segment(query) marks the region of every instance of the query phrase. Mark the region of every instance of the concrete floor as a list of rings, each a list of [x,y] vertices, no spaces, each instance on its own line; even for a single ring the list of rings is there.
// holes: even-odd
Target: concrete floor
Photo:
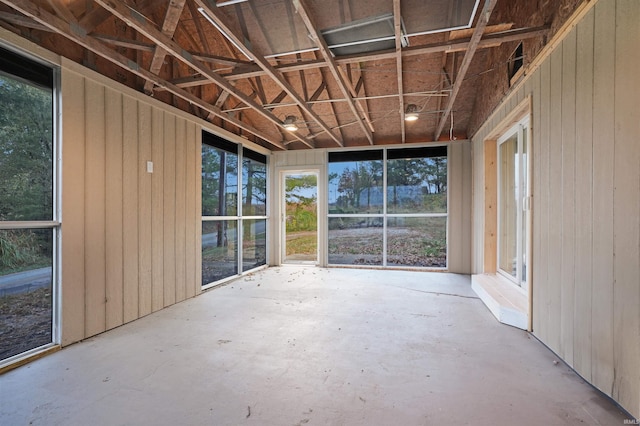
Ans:
[[[569,369],[543,345],[523,331],[499,324],[470,288],[469,277],[450,274],[414,272],[308,268],[287,266],[267,269],[61,351],[0,376],[0,425],[479,425],[622,425],[626,416]]]

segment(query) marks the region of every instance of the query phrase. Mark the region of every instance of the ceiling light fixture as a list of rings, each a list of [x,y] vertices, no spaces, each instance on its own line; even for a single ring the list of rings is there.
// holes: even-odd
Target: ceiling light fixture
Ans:
[[[408,104],[405,112],[405,116],[404,120],[409,122],[418,120],[418,109],[416,105],[414,104]]]
[[[294,132],[298,130],[298,126],[296,124],[296,117],[292,115],[288,115],[285,119],[283,123],[283,127],[288,131],[290,132]]]

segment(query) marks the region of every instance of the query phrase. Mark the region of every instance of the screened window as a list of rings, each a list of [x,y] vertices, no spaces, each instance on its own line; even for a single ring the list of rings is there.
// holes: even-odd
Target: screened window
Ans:
[[[202,285],[206,286],[260,266],[266,264],[266,185],[267,181],[266,156],[205,132],[203,133],[202,158]]]
[[[329,153],[329,189],[328,252],[330,264],[369,265],[442,268],[446,267],[447,237],[447,147],[442,147],[375,150]]]
[[[23,57],[11,51],[0,48],[0,331],[0,362],[32,350],[45,347],[55,342],[54,329],[55,310],[54,261],[57,249],[55,242],[58,229],[54,192],[55,159],[54,86],[54,69]]]

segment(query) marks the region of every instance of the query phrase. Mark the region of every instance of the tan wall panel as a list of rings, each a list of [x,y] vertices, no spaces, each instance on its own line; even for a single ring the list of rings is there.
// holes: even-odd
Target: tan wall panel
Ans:
[[[541,112],[537,127],[533,127],[534,175],[538,169],[540,176],[540,190],[534,194],[534,203],[532,211],[534,218],[539,217],[539,229],[532,235],[540,241],[540,255],[538,259],[534,259],[532,267],[534,280],[532,284],[533,290],[533,308],[532,316],[534,320],[534,332],[544,339],[548,339],[548,330],[556,326],[550,326],[552,303],[549,276],[549,263],[550,249],[549,226],[550,219],[548,189],[550,185],[549,157],[550,153],[549,126],[552,112],[548,109],[551,96],[551,72],[550,61],[545,61],[540,67],[540,94]],[[535,134],[540,134],[537,139]]]
[[[160,105],[153,106],[140,100],[137,94],[124,94],[126,89],[75,64],[63,64],[63,151],[62,298],[62,344],[66,345],[118,326],[196,294],[199,288],[198,272],[199,194],[198,181],[199,153],[195,148],[199,140],[196,124]],[[153,161],[153,173],[147,172],[147,161]],[[179,286],[175,275],[180,274]]]
[[[163,111],[157,108],[152,108],[151,133],[151,156],[153,163],[152,183],[151,192],[151,251],[152,263],[151,286],[151,308],[153,312],[164,308],[164,134],[164,115]]]
[[[592,280],[591,265],[593,256],[592,251],[592,225],[593,221],[592,208],[592,192],[588,189],[593,187],[592,173],[593,165],[593,133],[591,127],[593,116],[593,37],[594,9],[585,16],[583,24],[577,28],[576,98],[576,130],[575,203],[575,226],[577,231],[575,235],[575,323],[581,325],[574,330],[574,344],[576,348],[591,348],[592,300]],[[573,355],[575,368],[581,371],[584,378],[591,381],[591,350],[576,350]]]
[[[147,162],[152,160],[152,147],[151,143],[152,133],[152,108],[145,104],[139,104],[138,127],[139,140],[138,145],[138,182],[139,186],[138,209],[139,263],[139,315],[144,316],[152,312],[152,205],[152,174],[147,172]]]
[[[186,272],[186,199],[185,195],[187,190],[186,183],[186,152],[187,148],[186,139],[186,122],[182,119],[177,119],[176,125],[175,184],[175,291],[175,300],[180,301],[186,299],[186,283],[187,279]]]
[[[471,269],[470,257],[471,245],[469,228],[470,224],[470,217],[469,213],[470,208],[471,176],[467,172],[470,168],[470,154],[471,144],[467,141],[451,144],[449,148],[449,234],[448,243],[449,247],[448,260],[448,270],[457,273],[470,273]]]
[[[164,307],[174,304],[176,299],[176,249],[175,245],[176,241],[175,235],[176,231],[176,174],[176,123],[175,116],[165,113],[163,122],[164,126],[164,141],[163,186],[164,191],[163,198],[163,234],[164,242],[163,277],[164,299]]]
[[[575,84],[576,68],[576,31],[575,29],[567,35],[562,44],[562,68],[561,79],[562,83],[561,102],[561,130],[562,144],[561,159],[562,163],[561,172],[562,182],[560,188],[562,212],[562,216],[559,221],[562,227],[561,236],[561,304],[560,313],[561,317],[560,342],[563,359],[573,366],[574,328],[575,280],[575,193],[575,160],[576,156],[575,143],[576,88]]]
[[[106,329],[110,329],[123,324],[123,235],[121,231],[123,227],[123,111],[122,94],[111,89],[105,89],[105,119],[108,124],[105,128],[106,134],[106,221],[105,225],[107,230],[106,235]]]
[[[138,104],[134,99],[128,96],[123,96],[123,108],[122,115],[125,119],[123,121],[123,230],[122,234],[123,240],[123,321],[127,322],[137,319],[139,315],[139,240],[138,217],[139,212],[138,173],[139,166],[138,155]]]
[[[548,260],[548,286],[549,300],[548,323],[555,325],[547,329],[547,345],[559,355],[563,355],[561,343],[561,330],[563,326],[561,322],[562,275],[562,190],[562,111],[561,107],[562,97],[562,45],[551,54],[550,61],[550,69],[551,77],[549,107],[550,111],[549,130],[549,189],[545,194],[548,199],[549,211],[548,226],[549,230],[548,237],[550,254]]]
[[[640,226],[639,218],[640,214],[640,114],[638,107],[640,96],[640,84],[638,80],[638,69],[640,69],[640,54],[637,49],[640,38],[640,3],[636,0],[618,0],[616,4],[615,95],[614,212],[614,361],[616,373],[612,395],[638,418],[640,413]]]
[[[636,76],[640,61],[637,43],[640,38],[640,2],[633,0],[600,0],[581,19],[575,28],[564,33],[563,38],[523,85],[533,94],[532,126],[533,140],[533,333],[600,390],[611,396],[635,417],[640,415],[640,288],[638,278],[640,274],[640,197],[640,111],[637,107],[640,91]],[[513,103],[508,99],[473,138],[474,154],[495,125],[495,117],[504,117]],[[474,197],[474,238],[485,238],[477,225],[483,216],[477,210],[480,187],[476,183]],[[480,160],[474,157],[474,181],[484,179]],[[474,252],[474,266],[482,255]]]
[[[85,236],[84,240],[85,248],[85,294],[86,336],[94,335],[106,330],[106,240],[105,216],[106,214],[105,195],[106,183],[105,156],[106,152],[105,141],[105,87],[90,80],[86,80],[85,89],[85,127],[86,131],[85,140],[86,146],[85,169]]]
[[[65,255],[61,257],[62,269],[61,279],[62,319],[62,331],[61,344],[66,345],[85,338],[85,312],[84,308],[85,294],[84,281],[85,273],[84,256],[85,258],[84,227],[85,206],[84,201],[85,167],[84,91],[85,81],[78,74],[63,71],[61,78],[62,94],[63,141],[62,154],[62,179],[64,186],[62,205],[62,251]]]
[[[612,137],[614,133],[614,80],[612,76],[612,67],[614,63],[615,45],[615,2],[608,1],[597,4],[594,9],[594,55],[593,116],[597,118],[597,123],[593,127],[593,156],[598,159],[593,163],[593,215],[594,221],[592,227],[593,239],[598,243],[593,245],[593,258],[598,260],[592,263],[593,288],[592,293],[593,300],[598,302],[592,305],[593,318],[592,327],[592,375],[594,385],[601,389],[606,389],[610,395],[615,375],[614,370],[613,340],[614,336],[613,324],[614,240],[613,218],[614,210],[613,194],[614,180],[614,161],[612,145]]]
[[[197,274],[197,267],[200,263],[199,258],[200,249],[197,245],[196,240],[196,235],[200,233],[201,213],[198,209],[196,203],[196,199],[201,199],[201,194],[196,188],[196,181],[199,181],[197,174],[197,165],[200,164],[200,153],[196,148],[196,133],[201,133],[194,123],[187,123],[186,129],[185,150],[186,169],[185,182],[185,200],[186,218],[185,241],[186,278],[185,289],[185,297],[190,298],[195,296],[197,290],[200,286],[200,278]]]
[[[199,294],[201,291],[202,277],[202,230],[201,226],[202,208],[202,183],[201,179],[202,169],[201,155],[202,149],[202,131],[197,131],[195,135],[196,138],[193,161],[195,162],[195,206],[196,210],[195,212],[198,219],[197,226],[197,231],[195,234],[195,246],[196,272],[195,277],[197,281],[196,282],[195,295]]]

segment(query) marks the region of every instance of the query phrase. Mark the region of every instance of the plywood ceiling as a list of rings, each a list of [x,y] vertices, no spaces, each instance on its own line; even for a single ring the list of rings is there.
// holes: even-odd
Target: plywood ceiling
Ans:
[[[498,0],[217,0],[107,0],[0,0],[0,25],[62,55],[82,63],[118,81],[274,150],[412,143],[466,138],[476,99],[476,76],[487,72],[486,52],[508,42],[544,37],[550,26],[518,26],[502,12],[500,22],[493,12]],[[404,120],[407,106],[416,106],[419,119],[411,123]],[[288,118],[298,126],[296,131],[285,130],[282,123]]]

